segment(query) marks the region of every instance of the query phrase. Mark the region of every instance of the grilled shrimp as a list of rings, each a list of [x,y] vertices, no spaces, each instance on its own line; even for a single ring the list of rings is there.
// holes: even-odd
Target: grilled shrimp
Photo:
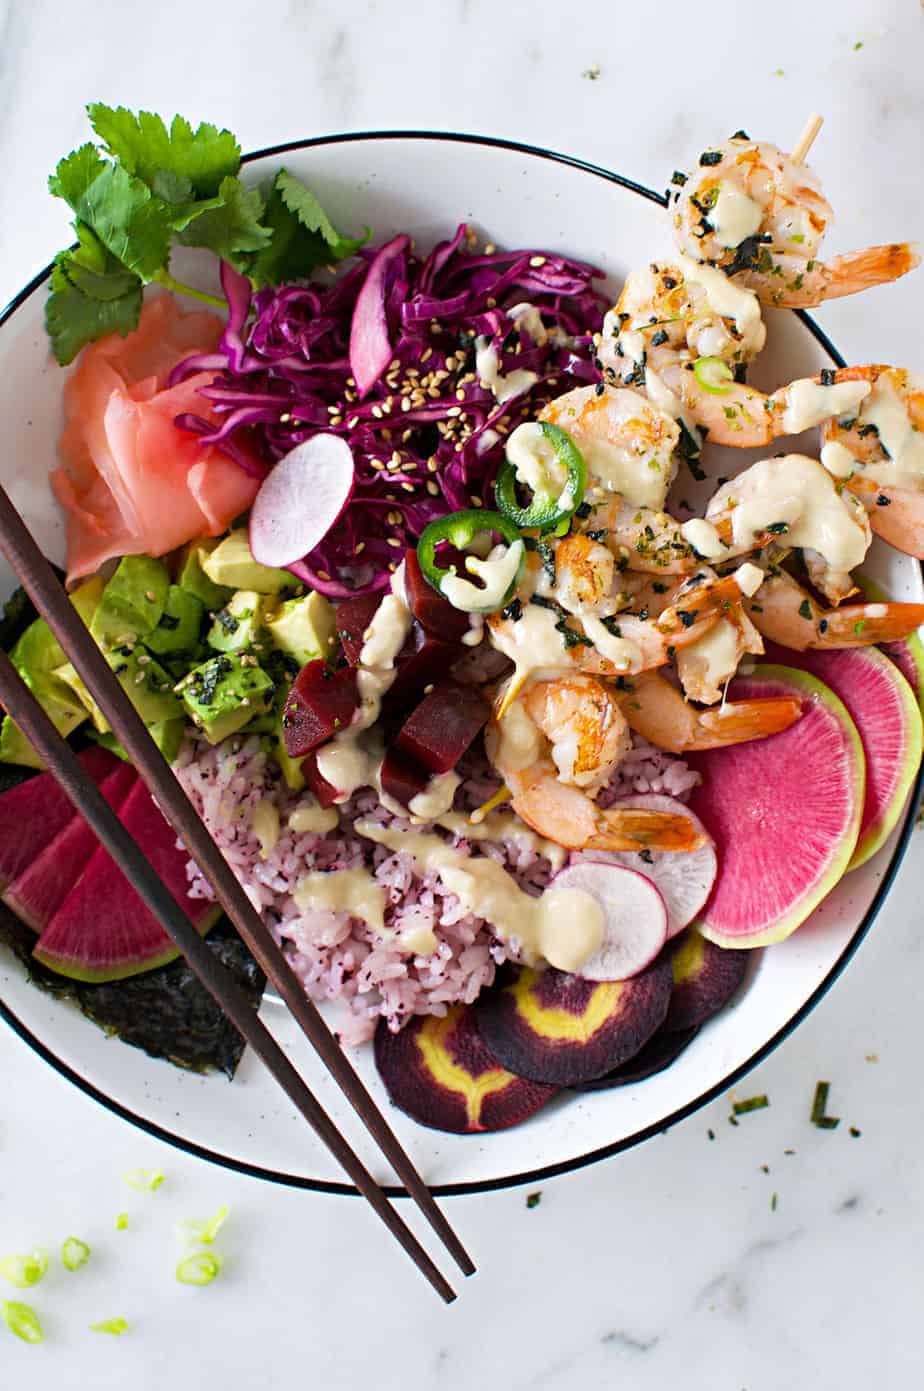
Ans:
[[[588,386],[574,389],[548,403],[539,417],[566,430],[583,454],[587,469],[589,493],[617,493],[632,504],[662,509],[677,471],[676,452],[680,431],[673,418],[634,391]]]
[[[924,604],[896,602],[869,602],[846,604],[836,608],[823,608],[791,575],[777,568],[764,582],[752,599],[744,601],[750,617],[762,636],[794,651],[867,646],[906,638],[924,623]]]
[[[826,263],[819,259],[821,242],[834,215],[815,173],[768,142],[756,142],[740,131],[726,143],[701,154],[697,170],[673,175],[669,206],[678,246],[685,255],[717,267],[756,293],[763,303],[783,307],[809,307],[895,280],[916,267],[921,260],[916,248],[907,243],[884,245],[842,255]]]
[[[800,701],[787,697],[775,697],[723,703],[719,709],[702,710],[691,704],[671,682],[656,673],[646,673],[631,682],[632,690],[621,697],[622,708],[631,729],[662,750],[679,754],[766,738],[787,728],[801,716]]]
[[[718,489],[707,505],[704,522],[686,522],[684,529],[707,559],[718,560],[752,553],[772,545],[802,549],[813,582],[829,601],[835,605],[855,591],[850,572],[863,562],[871,541],[870,524],[862,504],[823,468],[820,462],[805,455],[793,454],[758,461]]]
[[[822,425],[822,463],[854,493],[867,509],[872,530],[897,550],[924,559],[924,379],[905,370],[880,364],[841,369],[831,375],[839,382],[851,382],[868,387],[857,411],[849,416],[831,417]]]
[[[682,446],[692,453],[701,446],[700,430],[714,443],[737,447],[756,447],[815,426],[831,416],[855,411],[867,390],[864,383],[851,380],[826,384],[814,379],[798,380],[768,395],[738,379],[765,343],[766,332],[756,294],[731,282],[717,269],[680,256],[675,264],[657,263],[631,273],[614,308],[606,314],[597,353],[606,379],[642,390],[663,411],[680,421]]]
[[[587,677],[568,677],[537,683],[513,701],[502,701],[503,712],[495,714],[486,732],[486,748],[491,761],[512,794],[512,806],[521,819],[546,838],[571,849],[693,851],[704,839],[688,816],[623,808],[602,809],[595,804],[589,788],[602,786],[630,745],[626,722],[613,695],[602,684]]]

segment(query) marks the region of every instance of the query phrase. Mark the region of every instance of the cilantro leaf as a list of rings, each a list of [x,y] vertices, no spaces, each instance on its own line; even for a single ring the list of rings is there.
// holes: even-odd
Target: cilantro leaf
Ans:
[[[104,246],[89,227],[77,221],[74,225],[78,240],[78,247],[62,253],[57,258],[71,284],[91,299],[106,300],[118,299],[140,287],[140,280],[134,273],[125,269],[122,265]]]
[[[277,174],[261,220],[272,232],[271,243],[256,255],[248,272],[257,285],[275,285],[291,279],[306,278],[317,267],[331,264],[354,254],[370,238],[369,228],[361,239],[344,238],[332,224],[314,194],[284,169]]]
[[[272,237],[272,229],[261,224],[264,202],[259,192],[245,187],[235,176],[223,178],[216,197],[196,203],[182,210],[172,222],[183,245],[206,247],[225,260],[240,266],[242,253],[258,252],[267,247]]]
[[[103,160],[91,145],[85,145],[60,162],[49,183],[51,192],[65,200],[84,224],[93,230],[102,244],[128,268],[147,282],[168,262],[170,242],[170,216],[165,204],[154,198],[147,187],[123,168]]]
[[[70,252],[63,252],[55,263],[50,282],[51,293],[46,303],[45,322],[56,359],[61,366],[70,363],[85,344],[115,331],[124,336],[138,325],[142,299],[142,286],[137,277],[132,277],[133,286],[123,294],[111,297],[90,296],[71,281],[68,271],[73,268]]]
[[[197,198],[209,198],[218,194],[223,179],[237,174],[240,164],[240,147],[232,133],[208,123],[201,123],[195,131],[186,119],[178,115],[174,116],[169,131],[160,115],[144,111],[135,114],[123,107],[112,108],[101,103],[91,103],[87,109],[91,124],[107,151],[129,173],[135,175],[153,191],[170,202],[188,201],[190,194]],[[163,184],[156,186],[159,176],[171,177],[187,190],[179,197],[166,195]]]

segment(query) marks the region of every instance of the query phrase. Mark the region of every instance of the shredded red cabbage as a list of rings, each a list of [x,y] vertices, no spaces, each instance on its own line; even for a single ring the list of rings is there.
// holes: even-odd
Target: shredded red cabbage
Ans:
[[[504,437],[524,419],[533,418],[547,400],[597,379],[592,341],[608,302],[592,285],[603,273],[583,262],[534,250],[472,252],[465,223],[450,240],[439,243],[425,260],[416,257],[406,237],[361,252],[357,263],[330,284],[296,284],[253,292],[249,281],[224,264],[221,278],[230,311],[218,352],[187,358],[173,370],[170,385],[197,370],[217,372],[203,392],[220,424],[186,413],[176,424],[199,433],[253,471],[253,453],[271,463],[320,430],[345,436],[355,455],[356,485],[350,505],[319,546],[294,567],[308,584],[333,597],[385,588],[400,556],[432,519],[455,509],[492,504],[493,479],[503,457]],[[479,379],[474,354],[490,345],[502,376],[521,370],[536,374],[535,384],[501,405]],[[515,322],[505,311],[531,304],[542,315]]]

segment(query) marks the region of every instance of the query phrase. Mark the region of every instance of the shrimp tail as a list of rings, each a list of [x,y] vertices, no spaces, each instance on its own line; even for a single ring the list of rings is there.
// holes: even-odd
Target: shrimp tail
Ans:
[[[691,852],[705,844],[705,837],[690,818],[684,815],[616,807],[598,813],[596,831],[587,843],[586,848],[609,851],[641,851],[645,849],[678,852]]]
[[[696,750],[718,748],[738,743],[765,739],[788,728],[801,717],[801,706],[798,700],[788,697],[774,697],[727,703],[721,707],[700,712],[695,736],[690,748]]]
[[[824,288],[822,298],[828,300],[845,296],[897,280],[921,264],[921,254],[917,244],[904,242],[876,246],[838,256],[827,263]]]
[[[819,634],[811,645],[817,648],[842,648],[898,641],[909,636],[924,623],[924,603],[869,603],[864,605],[850,605],[826,612],[824,619],[819,624]]]

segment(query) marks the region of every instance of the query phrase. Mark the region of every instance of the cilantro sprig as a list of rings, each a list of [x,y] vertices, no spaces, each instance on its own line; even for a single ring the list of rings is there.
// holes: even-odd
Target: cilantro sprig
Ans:
[[[179,281],[170,272],[170,255],[175,244],[208,249],[261,286],[309,276],[316,267],[330,265],[354,254],[370,235],[351,239],[337,231],[314,194],[292,175],[281,169],[268,190],[249,188],[239,179],[241,148],[232,133],[205,122],[195,128],[183,117],[175,116],[169,127],[159,115],[93,103],[86,109],[99,144],[87,142],[60,161],[48,184],[53,195],[62,198],[73,211],[76,243],[55,258],[46,310],[46,326],[58,363],[68,364],[84,345],[114,331],[124,336],[138,324],[144,285],[155,282],[222,310],[225,302]]]

